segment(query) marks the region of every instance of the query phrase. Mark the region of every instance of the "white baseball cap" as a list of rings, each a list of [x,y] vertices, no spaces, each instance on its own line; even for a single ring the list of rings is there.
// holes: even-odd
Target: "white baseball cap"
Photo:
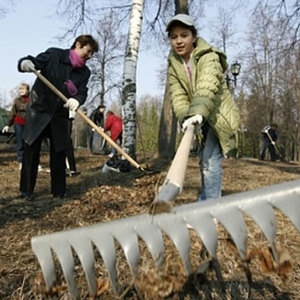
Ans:
[[[194,21],[192,17],[186,14],[178,14],[171,18],[166,27],[166,30],[167,32],[171,30],[170,29],[171,25],[175,22],[180,22],[188,26],[192,26],[195,27],[195,25]]]

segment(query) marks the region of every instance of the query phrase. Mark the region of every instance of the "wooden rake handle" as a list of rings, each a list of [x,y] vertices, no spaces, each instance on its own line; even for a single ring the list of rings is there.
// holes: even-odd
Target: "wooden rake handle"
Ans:
[[[130,164],[136,168],[141,170],[144,171],[144,169],[132,158],[117,144],[101,129],[89,118],[85,115],[83,111],[77,108],[76,112],[80,117],[84,119],[86,123],[88,123],[91,127],[95,129],[95,131],[105,139],[110,145],[116,149],[118,153],[122,155]],[[37,77],[49,88],[61,99],[65,102],[67,102],[68,98],[60,91],[46,78],[39,72],[35,70],[34,72]]]

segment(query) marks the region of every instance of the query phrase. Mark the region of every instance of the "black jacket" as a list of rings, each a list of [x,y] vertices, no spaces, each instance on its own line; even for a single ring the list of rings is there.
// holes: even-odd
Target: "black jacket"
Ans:
[[[42,132],[49,123],[51,127],[55,150],[61,151],[67,148],[67,143],[69,132],[69,123],[68,119],[69,113],[68,109],[63,107],[64,102],[57,97],[38,77],[32,88],[30,95],[29,103],[26,114],[26,122],[23,134],[25,142],[31,145]],[[68,98],[71,97],[65,83],[70,79],[78,89],[78,93],[72,97],[78,100],[81,105],[85,102],[87,95],[87,85],[90,74],[89,70],[85,65],[81,68],[73,68],[69,60],[69,49],[50,48],[36,57],[28,56],[20,59],[18,63],[18,69],[21,73],[20,64],[25,59],[30,59],[34,64],[36,69],[41,71],[42,74],[58,89]]]
[[[90,117],[91,120],[98,126],[104,127],[104,115],[103,113],[99,111],[99,107],[97,107],[92,113]]]

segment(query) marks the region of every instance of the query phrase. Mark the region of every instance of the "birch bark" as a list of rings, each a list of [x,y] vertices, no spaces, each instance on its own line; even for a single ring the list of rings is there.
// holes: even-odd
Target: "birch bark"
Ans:
[[[123,129],[123,147],[124,151],[134,158],[136,157],[136,131],[137,133],[136,124],[136,71],[141,33],[143,14],[143,0],[133,0],[132,8],[131,12],[128,39],[126,48],[122,86],[122,107]]]

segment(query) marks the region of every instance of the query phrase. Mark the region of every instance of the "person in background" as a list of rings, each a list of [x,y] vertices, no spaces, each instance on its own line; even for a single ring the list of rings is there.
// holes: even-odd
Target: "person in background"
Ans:
[[[81,174],[79,173],[81,172],[77,171],[75,158],[74,151],[73,143],[72,138],[72,133],[73,123],[75,116],[76,113],[73,111],[69,111],[69,119],[70,123],[69,130],[69,140],[68,147],[66,151],[66,164],[67,170],[66,175],[72,177],[79,175]]]
[[[223,155],[227,155],[237,147],[237,139],[240,117],[238,108],[233,99],[227,86],[225,72],[227,68],[226,57],[224,53],[206,42],[203,38],[197,36],[197,31],[194,21],[189,15],[183,14],[179,14],[171,18],[167,25],[166,29],[172,49],[168,59],[168,82],[170,89],[173,109],[184,131],[193,123],[198,130],[198,134],[201,140],[199,155],[202,185],[202,190],[199,196],[199,201],[221,197],[222,177],[222,159]]]
[[[30,55],[22,58],[18,62],[18,70],[21,72],[33,72],[38,69],[58,90],[60,90],[69,100],[65,103],[54,93],[38,78],[36,79],[32,89],[26,114],[26,123],[24,128],[23,137],[25,142],[24,153],[24,158],[21,172],[20,187],[21,197],[30,200],[34,198],[33,193],[36,181],[42,140],[44,136],[48,137],[50,141],[50,157],[51,191],[53,197],[63,199],[66,191],[66,168],[65,164],[66,152],[68,147],[70,128],[69,111],[76,111],[79,106],[85,102],[87,95],[87,85],[90,75],[90,71],[85,63],[92,57],[93,53],[98,51],[98,44],[91,35],[80,35],[75,40],[70,49],[50,48],[34,57]]]
[[[121,145],[122,141],[122,137],[123,125],[122,119],[118,116],[113,113],[113,112],[109,110],[106,115],[106,119],[104,129],[105,133],[106,131],[110,131],[111,137],[112,140],[120,145]],[[109,155],[111,158],[117,154],[116,150],[112,147],[111,153]]]
[[[90,136],[90,141],[89,141],[91,153],[100,153],[105,147],[105,140],[102,139],[95,130],[96,129],[92,128],[92,132]],[[103,128],[104,126],[104,112],[106,108],[106,106],[102,104],[101,104],[94,110],[90,116],[90,118],[98,127]]]
[[[279,158],[278,157],[275,150],[275,142],[277,141],[278,135],[278,125],[274,123],[274,124],[269,125],[265,126],[261,132],[263,141],[263,148],[260,156],[260,160],[264,160],[265,159],[266,151],[269,150],[270,156],[271,161],[275,161]]]
[[[29,93],[30,89],[29,85],[25,83],[21,83],[19,86],[19,96],[14,99],[13,105],[10,112],[8,123],[2,130],[3,133],[8,132],[11,125],[14,125],[14,130],[16,138],[17,146],[17,160],[19,163],[19,170],[21,170],[22,166],[24,150],[24,141],[22,136],[24,128],[25,122],[26,122],[25,117],[27,107],[29,99]]]
[[[90,117],[91,120],[99,127],[104,127],[104,112],[106,108],[106,106],[101,104],[93,111]]]

